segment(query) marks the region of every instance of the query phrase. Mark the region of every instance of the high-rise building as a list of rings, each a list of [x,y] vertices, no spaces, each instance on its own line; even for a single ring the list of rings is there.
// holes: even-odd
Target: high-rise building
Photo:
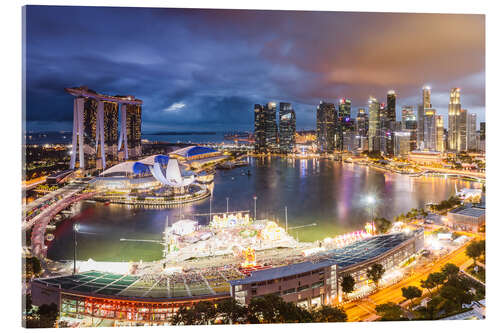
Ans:
[[[464,152],[467,151],[467,136],[468,118],[468,114],[467,110],[463,109],[461,109],[458,118],[458,149],[456,149],[460,152]]]
[[[339,100],[338,123],[336,134],[335,132],[336,149],[341,151],[347,149],[347,145],[345,143],[345,138],[350,137],[351,133],[354,129],[353,126],[353,122],[351,119],[351,100],[347,98],[342,98]]]
[[[476,139],[476,135],[477,127],[476,129],[477,120],[477,116],[475,113],[471,113],[469,114],[468,114],[467,135],[467,150],[470,151],[475,151],[478,149],[478,145]]]
[[[126,121],[127,139],[128,143],[129,157],[136,157],[142,155],[141,136],[142,108],[141,105],[127,105],[126,117],[127,117]]]
[[[103,102],[104,116],[104,138],[106,154],[106,159],[110,161],[117,160],[118,155],[118,151],[117,147],[118,141],[118,103],[107,101]]]
[[[279,147],[281,153],[292,153],[295,145],[296,121],[296,117],[295,112],[292,107],[290,103],[281,102],[279,105]]]
[[[424,86],[423,88],[422,95],[423,99],[422,102],[424,109],[428,109],[432,108],[431,99],[431,88],[428,86]]]
[[[337,127],[337,121],[338,119],[337,112],[333,103],[328,103],[321,101],[317,108],[316,119],[316,134],[317,146],[318,152],[323,153],[333,153],[335,148],[335,131]]]
[[[84,108],[83,112],[84,118],[83,122],[84,130],[84,140],[85,150],[88,152],[95,150],[96,134],[97,110],[98,101],[94,99],[90,98],[84,98]]]
[[[381,120],[380,114],[381,108],[379,103],[376,98],[370,97],[369,102],[369,132],[368,136],[369,150],[371,152],[381,152],[381,134],[380,136],[381,128]]]
[[[444,125],[443,116],[439,115],[436,115],[436,150],[440,152],[444,152],[445,151],[444,130]]]
[[[434,109],[425,109],[424,120],[424,126],[423,147],[425,150],[436,151],[436,113]]]
[[[368,114],[364,108],[359,108],[356,116],[355,135],[355,142],[356,146],[355,149],[360,149],[363,151],[368,150],[368,144],[367,146],[368,138],[368,131],[369,125]]]
[[[481,152],[485,152],[485,135],[486,127],[485,122],[480,122],[480,128],[479,133],[480,131],[479,142],[479,149]]]
[[[106,160],[126,159],[138,156],[142,154],[141,137],[141,127],[142,123],[141,110],[142,101],[130,95],[125,96],[117,95],[113,96],[101,94],[84,86],[79,87],[65,88],[66,92],[75,97],[73,112],[73,127],[72,148],[69,168],[74,169],[78,158],[80,169],[96,168],[101,169],[106,169]],[[120,114],[120,125],[117,123]]]
[[[428,86],[424,86],[422,89],[422,103],[418,105],[417,118],[417,148],[423,148],[424,126],[424,119],[425,109],[428,109],[432,107],[431,100],[431,88]]]
[[[406,131],[398,131],[394,133],[394,155],[399,157],[406,158],[408,155],[410,151],[410,132]]]
[[[266,126],[266,115],[263,106],[259,104],[254,104],[254,137],[255,141],[254,150],[257,153],[267,153],[266,140],[266,134],[265,130]]]
[[[389,122],[396,122],[396,94],[394,90],[389,90],[387,94],[387,104],[386,109],[387,107],[387,112],[386,116]]]
[[[264,109],[266,117],[266,125],[265,129],[266,137],[266,146],[269,151],[274,152],[278,151],[278,128],[276,120],[276,102],[270,102],[264,106]]]
[[[461,111],[460,92],[460,88],[453,88],[450,93],[450,99],[448,109],[448,149],[452,151],[460,151],[459,136],[459,120]]]
[[[356,129],[357,135],[358,135],[362,137],[367,137],[368,133],[369,123],[368,118],[368,114],[367,114],[365,109],[363,108],[359,108],[358,111],[356,118]]]
[[[409,121],[416,121],[416,115],[415,117],[414,107],[411,105],[404,105],[402,108],[402,121],[403,129],[407,128],[406,127],[406,123]]]
[[[422,89],[422,103],[418,105],[417,120],[417,149],[421,149],[425,147],[424,138],[424,118],[426,110],[432,108],[431,99],[431,88],[428,86],[424,86]]]
[[[384,120],[384,128],[383,128],[385,140],[385,147],[384,152],[389,155],[394,155],[394,133],[396,130],[396,94],[394,90],[389,90],[387,94],[387,102]]]
[[[417,126],[418,128],[417,118],[414,111],[414,107],[409,105],[405,105],[402,109],[402,129],[410,133],[410,150],[412,151],[417,149]]]

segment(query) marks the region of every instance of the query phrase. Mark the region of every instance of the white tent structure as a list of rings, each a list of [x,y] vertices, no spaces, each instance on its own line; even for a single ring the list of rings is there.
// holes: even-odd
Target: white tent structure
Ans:
[[[191,184],[195,181],[194,175],[187,177],[183,177],[177,160],[164,155],[153,155],[138,161],[127,161],[114,166],[101,173],[100,176],[110,175],[115,173],[136,174],[141,174],[150,172],[156,180],[165,185],[178,188],[187,186]],[[162,167],[167,164],[166,173],[165,175]]]
[[[159,164],[155,163],[149,166],[151,172],[155,178],[163,184],[174,187],[182,187],[187,186],[193,183],[195,179],[193,175],[189,177],[182,177],[177,159],[169,159],[166,171],[166,175],[163,175],[163,171],[161,169]]]
[[[133,173],[133,165],[137,162],[133,161],[128,161],[115,165],[101,173],[100,176],[104,176],[116,173],[127,173],[125,174]]]
[[[198,222],[192,220],[186,219],[182,220],[180,220],[176,222],[172,225],[172,232],[177,235],[182,236],[190,234],[195,231],[198,225]]]

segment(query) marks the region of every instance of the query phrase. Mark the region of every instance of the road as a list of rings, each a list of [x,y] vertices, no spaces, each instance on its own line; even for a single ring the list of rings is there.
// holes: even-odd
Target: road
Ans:
[[[22,187],[23,191],[27,191],[37,186],[46,182],[46,176],[41,176],[43,177],[38,177],[38,178],[27,181],[23,181],[23,185]]]
[[[477,172],[464,170],[460,170],[444,168],[439,168],[419,165],[418,167],[424,170],[439,172],[447,174],[453,174],[466,176],[475,177],[482,179],[485,179],[486,177],[485,173],[481,172]]]
[[[40,212],[40,214],[30,219],[28,219],[26,215],[28,211],[35,209],[44,205],[46,202],[55,198],[61,195],[61,199],[55,202],[51,203],[51,206],[56,205],[58,201],[63,200],[72,196],[80,192],[85,188],[85,184],[69,184],[55,191],[51,192],[40,198],[24,206],[22,214],[23,218],[22,229],[25,230],[29,229],[36,224],[39,219],[43,218],[44,211]],[[51,207],[46,207],[45,210],[49,209]]]
[[[459,267],[465,264],[469,259],[464,252],[468,242],[461,247],[438,260],[430,267],[424,267],[415,272],[410,276],[391,286],[382,289],[364,299],[346,304],[344,308],[348,316],[348,321],[371,321],[377,319],[375,308],[377,304],[382,304],[388,302],[393,302],[397,304],[405,300],[402,296],[401,288],[412,285],[420,288],[420,281],[425,279],[429,273],[439,271],[447,263],[451,263],[456,265]],[[423,290],[425,295],[426,290]]]

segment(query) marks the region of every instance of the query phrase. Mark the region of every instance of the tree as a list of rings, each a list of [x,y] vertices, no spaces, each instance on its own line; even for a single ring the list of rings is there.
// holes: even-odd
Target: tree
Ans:
[[[429,294],[431,294],[431,290],[436,286],[434,282],[428,278],[425,280],[421,280],[420,282],[420,286],[428,290]]]
[[[351,274],[349,274],[342,277],[341,288],[342,286],[342,291],[348,294],[354,291],[355,281]]]
[[[392,222],[382,217],[378,217],[374,219],[376,230],[381,234],[387,233],[391,228],[392,226]]]
[[[286,302],[280,297],[276,295],[265,295],[265,296],[252,299],[248,307],[248,322],[253,323],[289,323],[308,322],[312,322],[313,318],[311,312],[291,302]]]
[[[378,289],[378,285],[379,281],[385,272],[385,271],[384,267],[380,264],[378,263],[374,263],[367,271],[367,276],[372,280],[373,280],[377,287]]]
[[[402,320],[404,319],[403,315],[403,311],[401,307],[398,305],[392,302],[388,302],[388,303],[381,304],[376,306],[375,309],[377,313],[381,318],[382,321],[397,321]]]
[[[52,328],[54,327],[59,315],[59,313],[57,305],[53,303],[49,304],[51,305],[44,304],[39,307],[35,314],[35,319],[30,319],[26,321],[26,328]]]
[[[447,275],[446,273],[442,272],[433,272],[435,273],[431,273],[428,275],[428,279],[437,287],[441,286],[446,281]]]
[[[223,324],[232,324],[239,323],[241,324],[247,322],[247,307],[240,305],[235,299],[231,298],[230,299],[226,299],[217,304],[217,312]]]
[[[42,267],[40,261],[37,257],[29,257],[25,259],[26,270],[26,274],[29,276],[39,277],[42,272]]]
[[[316,310],[313,311],[313,317],[315,322],[346,322],[347,320],[347,315],[343,309],[341,308],[329,306],[322,306]]]
[[[459,273],[460,269],[455,265],[450,263],[446,263],[441,270],[442,274],[444,274],[447,279],[449,279],[454,276],[455,276]]]
[[[446,285],[441,288],[440,293],[441,297],[448,300],[452,302],[456,305],[456,309],[461,308],[463,304],[468,304],[472,302],[473,298],[472,294],[466,290],[450,285]]]
[[[479,242],[473,241],[475,242],[470,243],[465,250],[465,254],[474,261],[474,266],[476,266],[476,261],[483,253],[483,251]]]
[[[411,286],[407,287],[404,287],[400,290],[402,290],[402,296],[408,300],[410,300],[411,306],[412,308],[413,306],[413,299],[416,298],[421,297],[422,295],[422,290],[415,286]]]
[[[212,324],[217,316],[217,313],[214,304],[210,302],[203,301],[195,304],[195,305],[188,309],[185,307],[181,307],[176,314],[171,320],[172,325],[178,325],[182,324],[187,325],[203,325]]]
[[[276,307],[278,302],[284,302],[280,297],[272,295],[267,295],[263,297],[252,298],[248,307],[249,315],[249,319],[250,323],[273,323],[278,322],[278,315]]]

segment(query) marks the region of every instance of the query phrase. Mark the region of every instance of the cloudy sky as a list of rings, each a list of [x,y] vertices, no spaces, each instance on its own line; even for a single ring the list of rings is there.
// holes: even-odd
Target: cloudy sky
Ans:
[[[422,85],[432,86],[432,104],[440,114],[447,115],[448,91],[454,87],[462,88],[462,107],[478,114],[478,122],[485,119],[485,51],[484,16],[478,15],[398,14],[326,12],[201,10],[126,8],[29,6],[26,10],[26,117],[28,130],[71,130],[73,98],[64,92],[64,88],[85,85],[101,93],[135,96],[143,100],[143,131],[172,130],[253,130],[253,104],[271,101],[292,102],[297,114],[297,129],[303,129],[315,127],[315,107],[321,100],[337,102],[340,97],[350,97],[353,102],[353,115],[359,107],[365,107],[370,95],[384,102],[387,90],[394,89],[398,93],[397,108],[398,120],[403,105],[420,103]]]

